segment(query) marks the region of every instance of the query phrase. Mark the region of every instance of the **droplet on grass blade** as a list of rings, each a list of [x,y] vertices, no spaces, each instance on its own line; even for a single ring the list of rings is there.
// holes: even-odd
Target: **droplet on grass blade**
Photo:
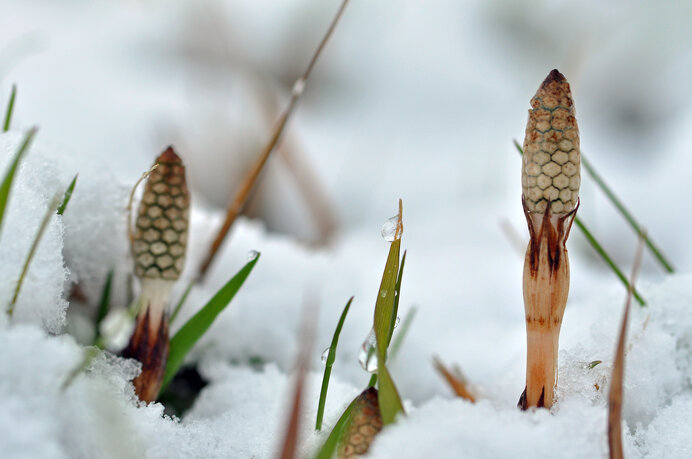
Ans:
[[[249,250],[246,257],[246,262],[250,262],[255,260],[259,256],[259,252],[254,250]]]
[[[105,348],[112,352],[118,352],[125,348],[134,330],[135,324],[134,318],[126,308],[118,308],[110,311],[102,321],[99,328],[101,339]]]
[[[399,215],[395,215],[387,220],[383,225],[381,230],[381,234],[384,240],[388,242],[392,242],[397,239],[400,239],[404,228],[400,228],[397,232],[397,228],[399,221]]]
[[[326,365],[328,357],[330,349],[330,347],[327,347],[323,352],[321,355],[321,362]]]
[[[361,346],[358,356],[359,363],[364,370],[370,373],[377,373],[378,369],[378,360],[375,346],[376,344],[376,339],[374,330],[371,330]]]

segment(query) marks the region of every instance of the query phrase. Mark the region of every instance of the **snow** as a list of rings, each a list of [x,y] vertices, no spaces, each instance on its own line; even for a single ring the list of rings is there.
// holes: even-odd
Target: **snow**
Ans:
[[[667,276],[647,254],[638,286],[648,306],[633,305],[629,326],[624,386],[623,437],[626,457],[692,457],[688,428],[692,407],[692,254],[685,205],[689,201],[690,89],[679,81],[692,70],[688,5],[602,5],[594,0],[576,6],[560,0],[530,3],[437,0],[433,6],[410,0],[352,1],[309,82],[283,143],[311,168],[338,221],[338,230],[326,246],[315,246],[317,227],[283,156],[272,157],[251,207],[253,218],[239,218],[205,280],[195,286],[171,329],[173,333],[258,251],[262,255],[242,289],[186,359],[208,384],[181,419],[165,415],[163,404],[138,404],[131,382],[139,370],[137,364],[103,352],[63,390],[62,385],[82,362],[93,335],[95,311],[108,272],[114,270],[112,307],[122,315],[131,300],[127,285],[132,268],[126,234],[126,205],[132,186],[163,148],[173,143],[186,164],[193,199],[187,267],[173,294],[177,301],[194,274],[223,218],[223,208],[269,135],[269,130],[337,6],[337,2],[283,1],[61,2],[30,1],[12,3],[0,20],[9,44],[0,50],[0,101],[6,100],[13,81],[19,86],[12,131],[0,135],[0,171],[5,171],[28,127],[38,125],[40,131],[19,169],[0,234],[0,305],[8,305],[27,253],[50,201],[79,173],[76,189],[64,216],[53,216],[25,279],[12,321],[0,313],[0,449],[5,457],[274,457],[279,450],[294,384],[303,305],[310,291],[318,296],[317,332],[301,418],[301,458],[312,456],[347,405],[365,386],[370,376],[358,364],[358,352],[372,325],[374,303],[388,250],[380,229],[403,198],[403,248],[408,250],[399,315],[417,307],[416,319],[390,369],[409,414],[381,432],[370,451],[370,457],[606,457],[607,393],[625,294],[623,287],[597,257],[576,228],[570,237],[571,289],[560,340],[558,401],[553,410],[519,412],[515,406],[524,386],[525,340],[521,278],[526,231],[520,203],[520,161],[511,139],[521,140],[529,99],[547,73],[558,66],[572,83],[583,151],[672,260],[679,273]],[[638,238],[584,174],[579,214],[626,273],[629,269]],[[346,301],[355,296],[341,335],[321,434],[312,432],[323,367],[321,360]],[[431,365],[433,355],[462,368],[479,399],[475,405],[455,398]],[[520,247],[503,232],[501,224],[518,232]]]

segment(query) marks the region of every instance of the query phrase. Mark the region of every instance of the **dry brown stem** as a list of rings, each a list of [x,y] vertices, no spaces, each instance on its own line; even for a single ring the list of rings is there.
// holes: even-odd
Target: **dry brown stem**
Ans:
[[[244,178],[237,190],[231,203],[227,209],[225,220],[213,241],[207,256],[200,267],[199,278],[203,277],[214,259],[221,245],[225,239],[232,225],[244,207],[253,188],[270,155],[273,151],[281,138],[287,123],[304,91],[304,87],[307,82],[317,60],[336,27],[350,0],[343,0],[329,27],[302,76],[295,82],[288,105],[280,117],[275,128],[273,135],[253,166]]]
[[[308,298],[303,310],[303,315],[301,331],[300,335],[301,339],[297,364],[297,372],[292,401],[291,410],[285,432],[279,456],[282,459],[292,459],[296,458],[298,449],[300,424],[303,396],[305,389],[305,379],[310,367],[310,357],[314,342],[317,324],[317,318],[318,306],[315,297],[311,295]]]
[[[433,361],[434,368],[436,369],[449,385],[455,394],[459,397],[467,400],[474,404],[476,400],[467,387],[466,381],[462,378],[460,378],[447,369],[440,359],[434,356]]]
[[[569,261],[565,245],[578,205],[567,215],[556,216],[551,214],[549,204],[544,214],[531,214],[524,204],[524,210],[529,228],[530,240],[525,259],[524,272],[524,297],[527,338],[527,361],[526,388],[519,402],[519,406],[523,409],[530,407],[551,407],[554,399],[554,390],[557,380],[557,370],[559,335],[569,290]]]
[[[622,441],[621,422],[623,395],[623,388],[626,336],[629,313],[636,279],[641,263],[645,239],[645,235],[643,232],[640,236],[639,242],[630,278],[630,287],[628,290],[618,340],[611,379],[609,394],[608,433],[609,457],[612,459],[624,459]]]

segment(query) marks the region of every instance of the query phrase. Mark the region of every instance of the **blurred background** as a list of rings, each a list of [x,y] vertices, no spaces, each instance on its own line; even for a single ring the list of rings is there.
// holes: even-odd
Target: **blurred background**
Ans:
[[[691,2],[491,0],[353,0],[318,63],[278,153],[272,157],[247,211],[273,233],[334,255],[347,274],[319,273],[338,285],[328,307],[340,307],[350,294],[366,292],[359,317],[364,326],[352,332],[354,343],[365,335],[386,249],[379,235],[381,223],[396,212],[397,198],[404,199],[404,246],[408,248],[406,306],[416,304],[438,313],[422,315],[410,338],[414,344],[436,337],[430,348],[449,351],[477,376],[493,371],[505,375],[504,365],[488,370],[485,356],[457,339],[454,329],[444,335],[429,333],[448,326],[448,311],[459,310],[466,339],[512,349],[522,342],[521,267],[527,234],[521,206],[520,159],[512,140],[522,141],[530,99],[551,69],[558,68],[571,83],[581,134],[582,150],[682,273],[691,270],[692,246],[688,237],[692,132],[692,39]],[[0,11],[0,102],[8,99],[13,83],[19,87],[13,127],[40,126],[40,138],[73,161],[110,171],[123,186],[130,187],[167,145],[173,144],[186,163],[194,207],[220,213],[229,202],[235,188],[270,137],[272,127],[341,1],[337,0],[25,0],[21,2],[2,1]],[[589,178],[583,176],[579,214],[621,266],[630,266],[636,244],[636,237]],[[624,290],[576,230],[569,243],[573,264],[571,299],[592,301],[596,287],[603,286],[620,296]],[[290,298],[277,289],[276,298],[297,307],[304,284],[288,280],[284,287],[296,293]],[[663,278],[663,273],[647,253],[644,265],[644,282]],[[300,259],[275,275],[311,270],[315,261]],[[211,234],[219,220],[197,220]],[[429,348],[412,353],[412,359],[429,360]],[[336,309],[323,319],[329,334]],[[267,245],[266,264],[278,259]],[[416,385],[416,371],[402,384]],[[266,280],[258,273],[258,291]],[[260,238],[252,248],[265,249]]]
[[[469,196],[498,219],[522,225],[519,202],[519,162],[511,140],[522,141],[528,100],[552,67],[561,70],[572,84],[584,151],[625,200],[668,250],[677,250],[669,232],[679,230],[677,205],[659,205],[665,198],[686,202],[679,161],[687,146],[692,87],[685,82],[692,65],[692,31],[687,24],[692,5],[685,2],[583,2],[553,1],[354,0],[315,70],[279,155],[273,158],[248,211],[264,219],[271,230],[290,232],[305,241],[324,242],[335,227],[346,228],[393,213],[398,196],[420,219],[443,208],[452,215],[466,212],[454,204]],[[268,139],[270,129],[340,2],[336,0],[234,0],[166,1],[148,0],[44,1],[4,2],[1,18],[0,89],[8,97],[12,82],[19,86],[15,125],[40,125],[42,136],[86,158],[96,158],[123,180],[132,182],[167,144],[174,144],[186,161],[196,201],[223,209],[239,180]],[[596,225],[611,225],[609,207],[585,180],[582,211]],[[619,237],[618,231],[603,234],[616,249],[629,249],[633,240]]]

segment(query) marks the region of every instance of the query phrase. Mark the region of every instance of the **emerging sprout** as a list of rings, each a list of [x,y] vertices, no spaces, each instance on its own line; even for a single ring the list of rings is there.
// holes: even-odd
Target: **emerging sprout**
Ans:
[[[343,459],[357,457],[366,453],[375,437],[377,433],[381,430],[383,425],[378,402],[378,391],[373,387],[369,387],[360,394],[355,401],[348,424],[346,425],[345,430],[338,453],[338,458]]]
[[[157,398],[162,382],[169,350],[168,314],[167,309],[172,289],[183,269],[186,249],[189,212],[189,194],[186,183],[184,165],[176,153],[170,147],[158,157],[146,183],[144,193],[138,211],[132,242],[132,251],[135,261],[135,273],[141,284],[141,294],[139,300],[139,310],[135,330],[123,355],[139,360],[142,364],[142,372],[134,381],[136,391],[141,400],[149,402]]]
[[[553,70],[544,81],[531,101],[525,138],[522,169],[523,207],[530,234],[530,239],[525,258],[523,285],[527,339],[527,355],[526,388],[519,401],[520,408],[552,406],[557,378],[557,364],[559,335],[569,289],[569,263],[565,244],[579,204],[580,166],[579,136],[569,84],[560,72]]]

